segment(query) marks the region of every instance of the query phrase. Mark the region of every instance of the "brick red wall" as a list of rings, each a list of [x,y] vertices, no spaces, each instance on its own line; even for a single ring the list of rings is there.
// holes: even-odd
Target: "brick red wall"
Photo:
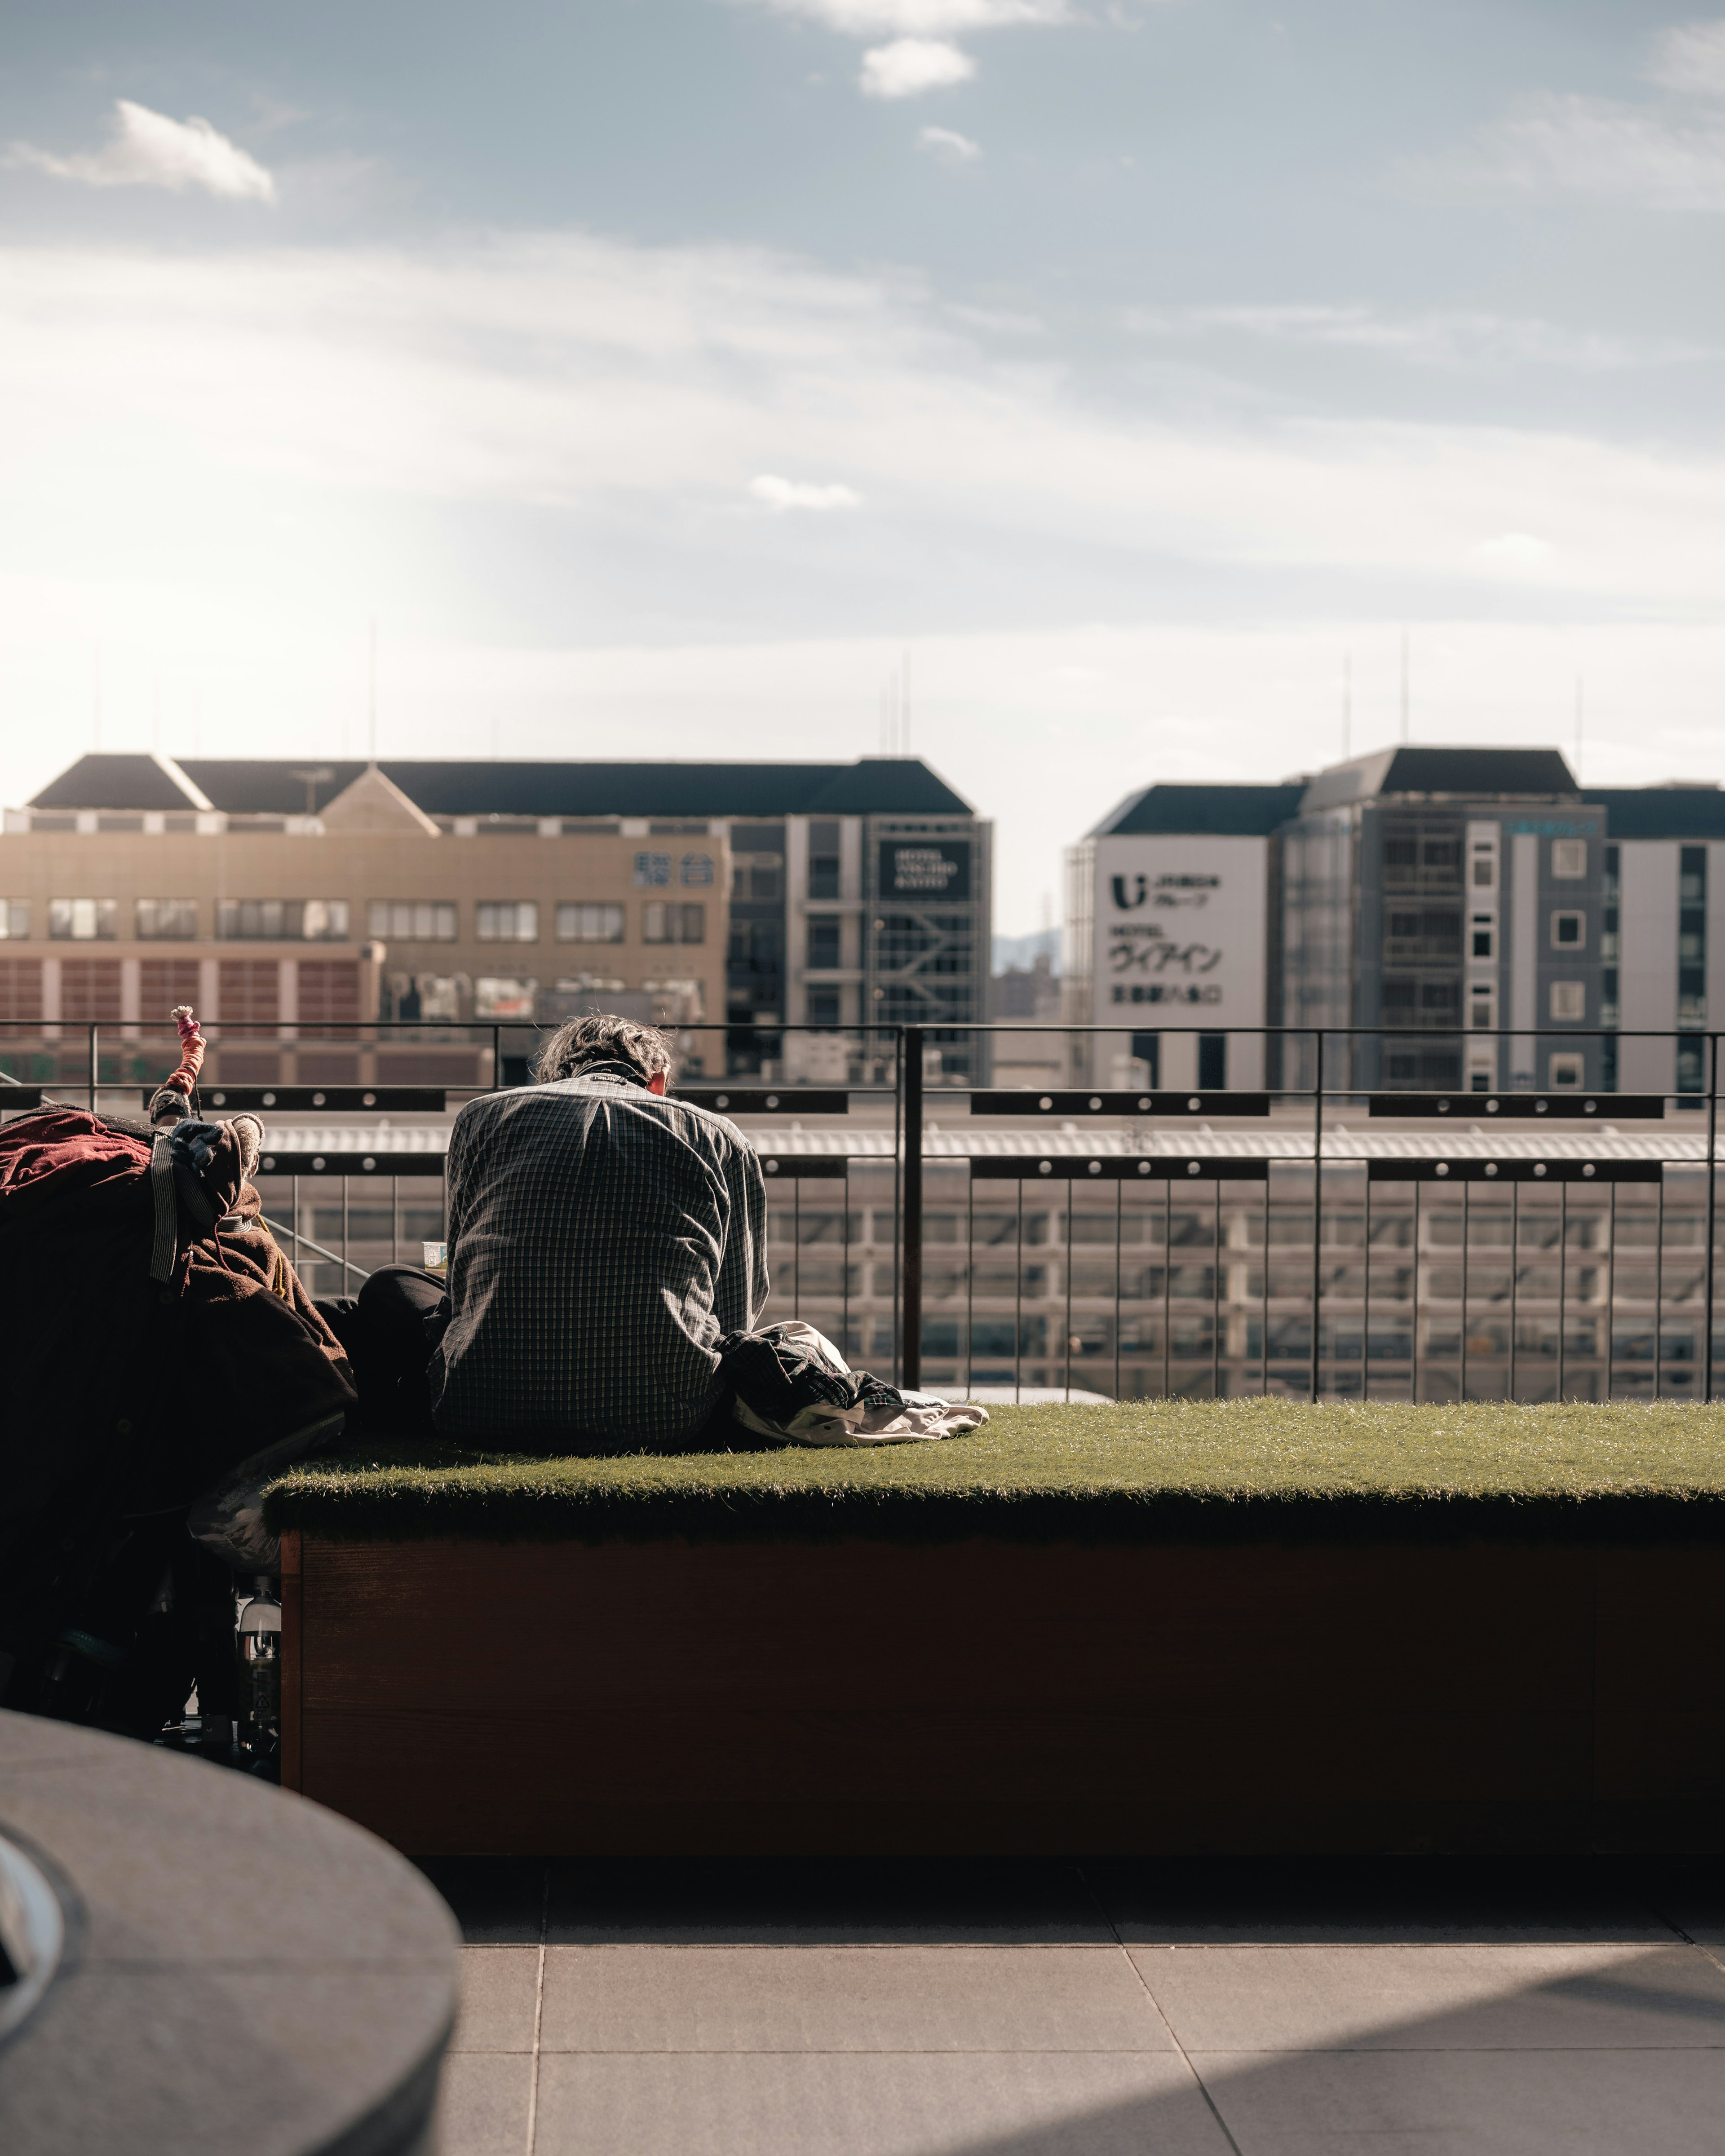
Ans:
[[[280,1009],[280,977],[278,962],[273,959],[223,959],[219,962],[218,988],[219,1040],[236,1038],[248,1029],[246,1021],[276,1024]]]
[[[121,962],[117,959],[64,958],[61,963],[61,1014],[68,1023],[118,1023],[121,1017]]]
[[[42,963],[39,959],[0,958],[0,1019],[33,1023],[40,1020],[42,1014]]]

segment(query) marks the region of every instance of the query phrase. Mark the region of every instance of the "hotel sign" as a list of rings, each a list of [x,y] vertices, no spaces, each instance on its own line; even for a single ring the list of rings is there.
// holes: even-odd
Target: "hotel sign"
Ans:
[[[1102,839],[1097,843],[1094,929],[1095,1020],[1101,1023],[1160,1019],[1175,1026],[1228,1017],[1249,1026],[1264,1023],[1266,859],[1263,841],[1250,838],[1147,834]]]
[[[968,901],[972,895],[971,841],[931,837],[881,842],[880,849],[878,896],[881,900],[913,902]]]

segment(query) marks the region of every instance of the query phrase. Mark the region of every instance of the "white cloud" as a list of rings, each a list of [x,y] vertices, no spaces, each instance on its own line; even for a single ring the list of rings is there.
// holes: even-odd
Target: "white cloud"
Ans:
[[[1462,311],[1437,311],[1420,315],[1392,315],[1367,305],[1243,304],[1133,310],[1127,317],[1132,328],[1164,339],[1190,338],[1215,332],[1249,336],[1265,341],[1357,349],[1426,366],[1450,368],[1534,364],[1599,372],[1693,362],[1717,357],[1717,349],[1676,341],[1613,337],[1540,320]]]
[[[1519,572],[1545,570],[1554,560],[1558,551],[1548,542],[1524,531],[1507,531],[1478,544],[1472,551],[1476,558],[1491,567]]]
[[[744,497],[778,508],[750,482],[846,471],[850,490],[881,506],[864,526],[890,575],[917,535],[947,534],[952,558],[1182,562],[1207,576],[1435,580],[1499,577],[1504,564],[1475,554],[1482,536],[1563,532],[1541,588],[1588,606],[1714,610],[1725,581],[1725,459],[1686,444],[1670,453],[1548,429],[1287,418],[1093,400],[1055,364],[978,350],[933,295],[907,281],[839,275],[755,251],[634,247],[577,234],[449,241],[417,254],[376,247],[157,254],[90,248],[0,248],[0,528],[26,533],[38,558],[87,559],[90,532],[151,562],[208,562],[209,576],[331,577],[344,589],[361,562],[391,554],[403,506],[531,511],[584,533],[620,503],[632,517],[703,518]]]
[[[748,493],[756,500],[777,511],[800,509],[824,511],[860,507],[861,496],[841,484],[816,484],[791,481],[773,475],[759,475],[749,482]]]
[[[181,122],[127,100],[118,100],[110,140],[100,151],[60,157],[23,142],[13,145],[8,161],[95,186],[154,186],[177,192],[197,187],[223,198],[275,202],[275,182],[267,170],[203,119],[194,116]]]
[[[983,152],[979,144],[956,131],[932,126],[922,127],[917,137],[918,146],[941,162],[954,166],[973,162],[981,158]]]
[[[1725,20],[1714,19],[1670,28],[1656,38],[1648,77],[1661,86],[1681,94],[1708,98],[1725,98]]]
[[[860,84],[865,95],[886,100],[905,99],[969,80],[976,72],[974,61],[958,47],[947,41],[905,37],[865,52]]]
[[[1527,194],[1572,194],[1671,211],[1725,211],[1725,125],[1671,123],[1651,110],[1572,95],[1532,99],[1479,136],[1481,177],[1496,181],[1502,188]]]
[[[1069,0],[766,0],[778,13],[817,22],[840,33],[857,37],[937,38],[1000,28],[1061,24],[1075,19]]]

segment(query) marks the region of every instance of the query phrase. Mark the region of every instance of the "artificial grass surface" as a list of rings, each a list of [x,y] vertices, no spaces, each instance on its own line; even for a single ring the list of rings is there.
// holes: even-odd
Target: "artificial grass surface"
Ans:
[[[1240,1537],[1444,1539],[1480,1534],[1595,1540],[1725,1537],[1725,1406],[1309,1404],[1255,1400],[996,1408],[983,1430],[937,1444],[857,1449],[761,1448],[692,1455],[546,1459],[434,1445],[392,1445],[309,1462],[272,1485],[264,1506],[270,1524],[337,1539],[685,1537],[705,1540],[860,1537],[916,1542],[983,1535],[1019,1540],[1178,1541]]]

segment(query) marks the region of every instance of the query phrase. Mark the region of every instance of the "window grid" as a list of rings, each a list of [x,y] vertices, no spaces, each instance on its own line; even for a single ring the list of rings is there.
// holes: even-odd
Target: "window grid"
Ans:
[[[625,908],[620,904],[584,902],[567,902],[557,905],[556,914],[556,937],[561,942],[610,943],[624,942],[625,932]]]
[[[478,941],[497,942],[536,942],[538,939],[538,907],[534,901],[482,901],[475,908],[475,933]]]
[[[421,901],[389,900],[371,901],[368,910],[368,932],[373,938],[395,942],[455,942],[459,935],[458,908],[454,902]]]

